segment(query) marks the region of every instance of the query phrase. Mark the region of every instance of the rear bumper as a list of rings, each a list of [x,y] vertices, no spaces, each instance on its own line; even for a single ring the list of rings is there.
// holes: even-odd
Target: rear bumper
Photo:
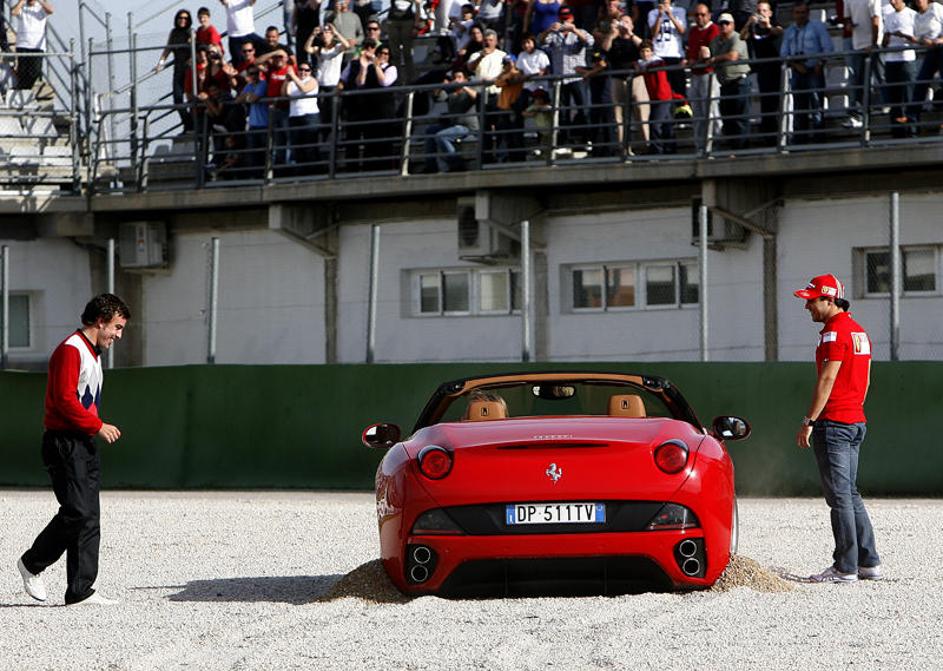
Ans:
[[[510,594],[526,594],[532,591],[541,592],[543,587],[555,592],[600,593],[621,593],[652,589],[687,589],[708,587],[716,581],[725,566],[710,566],[702,528],[697,529],[595,534],[546,534],[483,536],[412,535],[408,537],[404,553],[405,562],[387,565],[393,581],[403,592],[417,594],[437,593],[462,595],[476,592],[479,586],[483,591]],[[419,545],[429,548],[434,556],[428,578],[419,584],[407,577],[410,567],[409,549]],[[698,557],[702,564],[701,577],[686,576],[680,565],[678,546],[685,539],[694,539],[700,547]]]

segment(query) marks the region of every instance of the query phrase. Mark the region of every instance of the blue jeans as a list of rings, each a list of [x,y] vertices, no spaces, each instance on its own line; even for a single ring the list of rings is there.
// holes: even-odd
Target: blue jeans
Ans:
[[[457,149],[454,144],[455,140],[463,139],[474,134],[472,130],[460,124],[444,127],[436,125],[429,128],[426,132],[426,137],[424,146],[425,159],[427,171],[431,172],[434,166],[441,172],[455,171],[460,168],[461,160],[456,160]]]
[[[880,564],[880,559],[876,550],[873,529],[867,512],[856,487],[856,482],[860,447],[866,433],[865,423],[847,424],[826,420],[817,421],[812,433],[812,442],[826,501],[831,511],[831,523],[835,544],[833,556],[835,569],[843,573],[857,573],[858,567],[873,567]]]

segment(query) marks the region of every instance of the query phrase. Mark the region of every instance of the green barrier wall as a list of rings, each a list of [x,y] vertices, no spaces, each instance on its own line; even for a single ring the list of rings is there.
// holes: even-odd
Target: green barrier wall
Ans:
[[[116,445],[103,447],[103,479],[106,487],[173,488],[372,488],[375,468],[382,455],[360,445],[360,431],[373,421],[393,421],[409,431],[427,398],[441,381],[478,374],[511,370],[604,370],[651,373],[665,376],[681,388],[705,424],[717,414],[739,414],[752,422],[752,438],[729,445],[737,470],[737,489],[743,495],[807,495],[820,493],[812,452],[799,450],[794,444],[796,430],[809,402],[815,374],[812,363],[702,363],[606,364],[431,364],[288,366],[193,366],[107,371],[103,399],[104,417],[120,427],[124,435]],[[943,455],[937,429],[943,396],[943,362],[875,363],[871,395],[866,408],[870,422],[860,464],[859,489],[870,495],[939,496],[943,491]],[[39,450],[45,378],[43,374],[0,372],[0,418],[4,430],[0,442],[0,486],[48,485]]]

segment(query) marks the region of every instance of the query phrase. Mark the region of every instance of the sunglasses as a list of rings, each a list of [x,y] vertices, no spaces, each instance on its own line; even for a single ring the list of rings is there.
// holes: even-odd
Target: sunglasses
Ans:
[[[246,49],[242,49],[242,53],[252,53],[255,51],[254,48],[250,48]]]
[[[369,26],[368,25],[367,30],[375,31],[373,30],[379,31],[381,27],[377,26]]]
[[[301,67],[300,66],[299,71],[304,72],[310,72],[312,68],[308,67]]]

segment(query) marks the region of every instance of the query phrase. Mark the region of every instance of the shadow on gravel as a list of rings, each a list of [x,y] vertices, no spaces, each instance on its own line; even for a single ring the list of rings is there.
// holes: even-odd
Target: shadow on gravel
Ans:
[[[200,580],[188,582],[179,593],[168,596],[169,601],[190,602],[273,602],[301,605],[322,599],[343,576],[336,574],[323,576],[254,577]]]
[[[169,601],[184,602],[272,602],[302,605],[317,602],[327,602],[345,598],[357,598],[378,603],[405,603],[410,599],[400,593],[389,580],[379,560],[373,560],[362,565],[345,575],[338,574],[317,576],[269,577],[250,577],[192,581],[183,586],[181,591],[168,597]]]

